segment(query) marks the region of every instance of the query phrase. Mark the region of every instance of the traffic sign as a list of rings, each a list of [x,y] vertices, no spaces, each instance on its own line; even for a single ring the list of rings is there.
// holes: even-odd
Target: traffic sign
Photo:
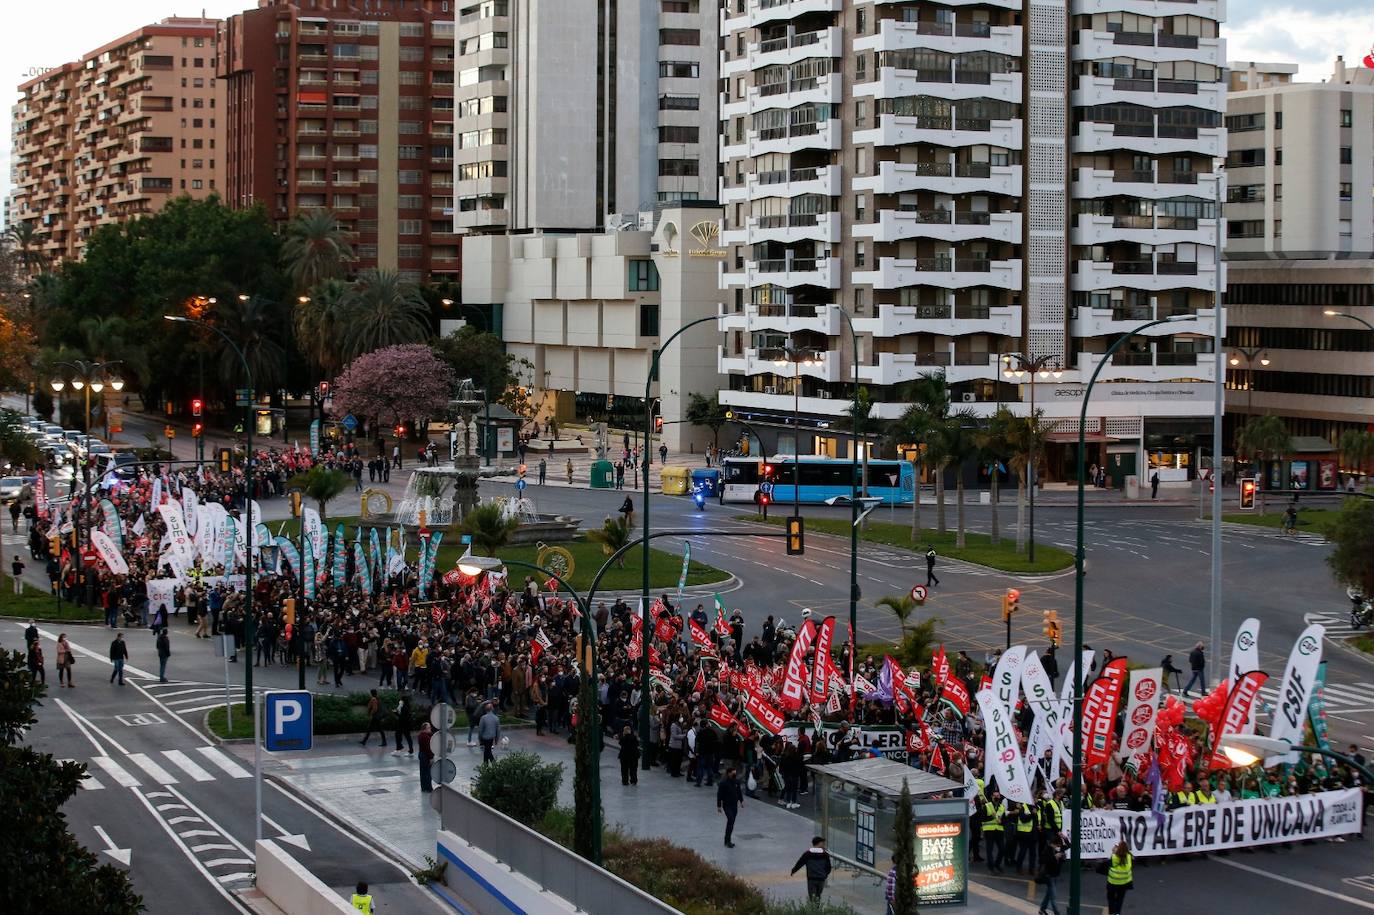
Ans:
[[[437,730],[443,730],[454,726],[456,719],[456,712],[452,705],[445,703],[439,703],[432,707],[430,713],[430,723]]]
[[[264,695],[264,749],[270,752],[296,751],[311,750],[313,743],[313,698],[310,691],[270,691]]]
[[[765,480],[760,483],[760,491],[765,495],[770,495],[773,491],[773,483]]]
[[[235,405],[238,407],[245,407],[249,405],[250,399],[250,394],[248,389],[244,388],[242,389],[235,389]]]
[[[924,603],[928,596],[928,590],[926,586],[918,584],[912,588],[910,594],[913,600],[919,603]]]
[[[453,760],[448,758],[436,759],[431,765],[431,771],[433,780],[441,784],[447,784],[453,781],[456,776],[456,766]]]
[[[175,438],[176,430],[170,425],[164,426],[164,437],[171,439]]]
[[[523,491],[526,487],[527,484],[525,479],[521,478],[516,481],[515,487],[516,486],[517,491]]]
[[[358,420],[350,413],[343,418],[341,423],[346,430],[350,432],[355,431],[359,424]]]

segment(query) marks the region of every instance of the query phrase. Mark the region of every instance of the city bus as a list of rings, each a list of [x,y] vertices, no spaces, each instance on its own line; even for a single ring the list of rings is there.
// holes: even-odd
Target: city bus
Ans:
[[[728,457],[723,460],[721,468],[724,502],[757,503],[762,483],[771,483],[771,503],[786,504],[794,501],[794,480],[799,476],[799,502],[807,504],[819,504],[832,497],[851,495],[853,467],[851,460],[820,457],[802,457],[799,469],[794,467],[791,456],[768,460],[746,457]],[[884,504],[909,504],[914,498],[914,476],[910,462],[892,460],[870,459],[868,463],[868,496],[881,499]],[[859,465],[860,482],[864,469]]]

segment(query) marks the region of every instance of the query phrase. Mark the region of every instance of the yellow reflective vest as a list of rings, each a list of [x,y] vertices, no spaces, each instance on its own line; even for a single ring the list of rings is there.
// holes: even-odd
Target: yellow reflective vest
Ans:
[[[1197,798],[1195,792],[1188,792],[1180,791],[1175,793],[1176,800],[1183,806],[1190,806],[1197,804]]]
[[[1217,802],[1214,794],[1210,794],[1200,788],[1195,794],[1197,803],[1202,804],[1214,804]]]
[[[996,809],[990,801],[985,803],[984,808],[985,821],[982,826],[983,832],[1000,832],[1004,829],[1001,819],[1006,814],[1006,803],[1004,802]]]
[[[1110,862],[1107,881],[1109,885],[1122,886],[1132,883],[1133,856],[1128,852],[1122,860],[1113,853]]]
[[[362,912],[366,915],[372,915],[373,911],[373,896],[370,894],[363,895],[354,893],[351,898],[353,908]]]

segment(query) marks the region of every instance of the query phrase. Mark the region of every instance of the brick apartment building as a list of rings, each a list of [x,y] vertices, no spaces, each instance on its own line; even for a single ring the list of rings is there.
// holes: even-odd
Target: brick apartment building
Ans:
[[[453,232],[454,23],[460,4],[438,0],[327,0],[261,0],[260,7],[231,17],[222,25],[218,75],[226,90],[225,199],[236,208],[262,202],[277,222],[286,222],[305,209],[328,208],[337,215],[358,255],[357,268],[377,267],[395,270],[412,282],[456,281],[460,271],[459,239]]]
[[[175,195],[204,197],[222,188],[224,95],[215,78],[219,20],[175,17],[141,28],[19,85],[21,99],[13,108],[14,148],[7,225],[25,223],[36,229],[37,247],[49,263],[79,257],[91,232],[97,227],[154,212]]]

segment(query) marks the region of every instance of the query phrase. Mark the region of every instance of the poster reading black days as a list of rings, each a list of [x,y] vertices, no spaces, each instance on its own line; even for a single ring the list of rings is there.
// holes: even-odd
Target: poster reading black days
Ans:
[[[961,820],[918,822],[915,828],[916,835],[917,893],[919,906],[967,904],[967,820]]]
[[[1183,854],[1354,834],[1360,830],[1362,791],[1357,788],[1306,795],[1258,799],[1184,807],[1165,813],[1088,810],[1082,813],[1082,856],[1087,859],[1107,858],[1118,840],[1125,839],[1134,854],[1141,857]]]

